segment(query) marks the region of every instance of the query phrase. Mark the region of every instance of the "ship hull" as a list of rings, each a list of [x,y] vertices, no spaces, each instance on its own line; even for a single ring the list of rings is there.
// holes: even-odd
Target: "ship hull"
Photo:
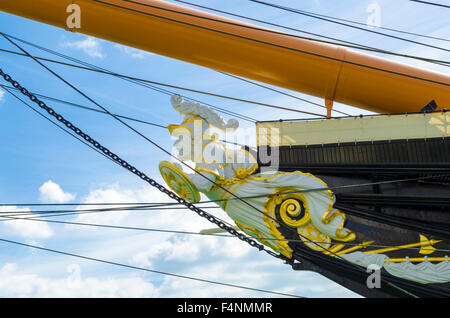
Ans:
[[[294,241],[289,243],[294,252],[293,256],[299,263],[294,267],[299,270],[311,270],[319,273],[363,296],[370,297],[450,297],[449,261],[450,237],[450,122],[447,113],[377,116],[374,121],[366,118],[350,118],[346,121],[296,122],[267,122],[257,125],[258,145],[258,158],[262,171],[274,163],[267,160],[270,155],[277,154],[279,160],[277,164],[279,171],[309,173],[324,181],[334,196],[334,208],[345,214],[345,227],[354,232],[356,239],[346,243],[353,246],[368,244],[359,250],[362,257],[385,254],[385,260],[381,267],[381,286],[370,288],[368,280],[371,276],[366,263],[355,266],[341,253],[324,255],[323,251],[316,251],[304,244],[295,242],[296,235],[279,228],[283,235]],[[278,129],[278,135],[267,133],[268,129]],[[432,277],[428,280],[423,278],[426,271]],[[441,273],[437,268],[448,266]],[[280,138],[275,143],[274,136]]]

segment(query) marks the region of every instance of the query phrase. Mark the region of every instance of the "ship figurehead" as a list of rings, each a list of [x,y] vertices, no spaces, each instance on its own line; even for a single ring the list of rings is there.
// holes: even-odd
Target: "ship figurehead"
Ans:
[[[335,195],[326,182],[311,173],[272,171],[259,172],[258,163],[254,155],[246,149],[231,149],[226,147],[224,142],[220,141],[217,133],[211,133],[213,127],[228,134],[235,132],[239,125],[238,120],[232,119],[227,122],[214,110],[204,105],[190,101],[184,101],[180,95],[173,95],[170,102],[178,113],[185,117],[181,123],[169,125],[168,130],[175,139],[174,148],[178,159],[196,168],[194,173],[184,172],[181,164],[162,161],[159,166],[162,177],[171,189],[186,200],[194,203],[200,201],[202,192],[208,199],[217,203],[228,215],[242,232],[254,238],[266,246],[290,259],[295,258],[296,251],[308,251],[332,258],[337,258],[366,268],[374,264],[386,270],[390,275],[423,284],[450,283],[450,264],[447,257],[433,257],[435,246],[440,240],[429,239],[421,234],[417,233],[417,241],[386,248],[382,247],[364,231],[348,228],[346,214],[334,207]],[[393,257],[389,254],[399,256],[398,252],[403,252],[402,257]]]

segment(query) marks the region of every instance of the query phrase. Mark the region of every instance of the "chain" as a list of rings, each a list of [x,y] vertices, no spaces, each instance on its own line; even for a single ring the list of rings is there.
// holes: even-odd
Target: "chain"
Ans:
[[[139,170],[102,145],[55,111],[55,110],[48,106],[16,81],[11,78],[11,76],[5,73],[0,68],[0,75],[15,88],[19,90],[23,94],[57,120],[94,147],[100,151],[106,156],[126,169],[170,197],[205,219],[236,237],[261,251],[265,251],[270,255],[284,260],[291,264],[291,260],[282,255],[269,250],[251,238],[237,231],[233,228],[214,216],[201,209],[184,199],[149,177],[144,173]]]

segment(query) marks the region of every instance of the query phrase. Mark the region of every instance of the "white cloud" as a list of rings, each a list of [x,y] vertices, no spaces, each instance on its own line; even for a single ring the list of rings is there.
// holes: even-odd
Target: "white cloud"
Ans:
[[[149,269],[233,284],[312,297],[354,297],[355,294],[317,274],[309,272],[295,272],[281,262],[251,248],[238,239],[206,236],[153,232],[139,232],[116,229],[96,228],[68,225],[65,232],[58,233],[58,239],[68,243],[61,250],[83,255],[93,255],[97,258],[125,264],[131,264]],[[157,274],[145,274],[140,271],[131,270],[118,276],[113,266],[92,262],[84,263],[77,289],[67,286],[67,263],[70,259],[56,255],[47,255],[43,257],[38,253],[33,255],[36,265],[31,273],[20,270],[25,264],[17,259],[3,259],[3,264],[16,262],[18,266],[8,265],[0,266],[0,296],[19,297],[251,297],[271,296],[273,295]],[[197,231],[214,226],[189,210],[162,210],[160,211],[144,211],[114,212],[87,214],[76,217],[77,222],[108,224],[118,223],[125,226],[134,226],[170,230]],[[157,190],[150,187],[144,187],[132,190],[115,184],[92,189],[87,196],[83,198],[83,202],[99,203],[112,202],[162,202],[171,200]],[[228,217],[219,210],[212,210],[213,213],[228,221]],[[34,224],[39,222],[23,221]]]
[[[137,59],[143,59],[147,56],[149,56],[153,54],[148,52],[147,52],[133,48],[118,44],[116,44],[113,46],[119,49],[119,50],[132,58]]]
[[[5,91],[0,88],[0,101],[1,103],[4,99],[4,97]]]
[[[16,263],[5,263],[0,268],[0,297],[151,297],[219,297],[223,298],[246,297],[278,297],[275,295],[239,288],[208,283],[178,277],[155,274],[147,274],[142,277],[140,272],[134,271],[118,276],[96,274],[95,277],[85,274],[86,265],[71,264],[67,266],[67,258],[63,265],[64,273],[57,276],[53,275],[49,277],[47,273],[52,272],[50,268],[40,273],[36,273],[36,266],[32,269],[20,266]],[[223,258],[207,259],[193,266],[185,266],[175,271],[169,268],[152,267],[149,269],[162,270],[190,277],[254,288],[294,295],[313,297],[356,297],[357,295],[312,272],[295,272],[291,270],[284,264],[276,264],[273,260],[263,261],[258,256],[252,260],[248,259],[243,262],[232,262]],[[105,267],[104,272],[111,267]]]
[[[131,203],[148,202],[168,202],[169,199],[164,197],[158,190],[147,187],[135,190],[125,189],[116,184],[103,186],[92,190],[82,199],[82,203]],[[116,224],[124,220],[130,212],[126,210],[122,210],[118,211],[114,211],[105,213],[79,214],[76,220],[78,222],[100,223]],[[108,208],[115,208],[124,207],[123,205],[108,205]],[[81,206],[77,209],[85,209],[85,206]],[[134,214],[138,214],[141,212],[137,212]]]
[[[199,260],[201,252],[211,251],[217,244],[216,240],[210,238],[198,237],[185,237],[173,237],[158,244],[152,244],[148,249],[137,254],[133,259],[136,263],[137,261],[139,265],[151,264],[149,260],[156,259],[167,261],[174,261],[193,262]]]
[[[140,266],[145,266],[151,264],[153,260],[162,260],[166,262],[175,261],[180,261],[186,263],[191,263],[200,261],[209,257],[223,257],[232,262],[238,259],[242,259],[250,253],[251,249],[244,243],[236,239],[230,238],[223,238],[208,236],[184,235],[186,236],[173,236],[159,243],[150,245],[147,249],[140,252],[133,257],[133,261]],[[175,228],[173,225],[171,228]]]
[[[62,44],[63,47],[70,48],[83,51],[86,54],[92,57],[102,59],[104,56],[100,43],[97,39],[90,37],[85,38],[87,39],[76,41],[67,41]]]
[[[58,279],[44,277],[34,274],[25,273],[18,268],[17,264],[13,263],[6,263],[0,270],[0,296],[5,297],[99,297],[149,297],[154,296],[156,292],[153,285],[139,277],[133,276],[122,278],[115,278],[107,277],[102,279],[90,277],[84,279],[82,271],[79,277],[73,277],[73,273],[68,273],[67,277],[57,278]]]
[[[75,199],[76,195],[69,193],[64,192],[59,185],[50,180],[46,182],[39,188],[40,195],[40,199],[42,202],[51,203],[66,203]]]
[[[91,230],[102,234],[103,240],[90,247],[98,257],[105,259],[118,259],[137,266],[157,270],[162,270],[173,273],[258,288],[314,297],[355,297],[355,294],[315,273],[307,272],[299,273],[261,253],[257,252],[238,239],[207,236],[188,235],[152,232],[141,232],[137,234],[129,231],[123,232],[105,232],[101,229],[87,229],[80,232],[88,236]],[[198,232],[202,229],[215,227],[190,210],[175,210],[114,212],[79,215],[77,221],[82,222],[108,224],[119,223],[119,225],[145,227],[159,229],[189,231]],[[157,294],[163,297],[254,297],[271,295],[198,282],[166,276],[159,277],[154,276],[158,281],[163,278],[163,283],[157,287]],[[115,184],[91,190],[88,196],[82,202],[98,203],[103,202],[171,202],[165,195],[150,187],[146,187],[130,190]],[[217,210],[207,210],[223,219],[231,222],[224,212]],[[108,238],[104,234],[116,235]]]
[[[191,231],[199,231],[205,227],[211,227],[212,225],[196,217],[194,213],[184,210],[172,209],[154,210],[120,210],[101,213],[88,213],[78,215],[75,221],[89,223],[118,224],[125,225],[139,223],[138,226],[157,227],[163,228],[180,229]],[[149,186],[135,189],[130,189],[124,188],[117,184],[111,184],[92,189],[86,196],[81,199],[81,203],[130,203],[126,205],[108,205],[107,208],[123,208],[128,206],[132,206],[136,203],[173,203],[174,201],[156,189]],[[76,209],[86,209],[86,206],[80,206]]]
[[[200,266],[190,267],[181,274],[193,277],[200,277],[207,280],[232,284],[247,287],[260,289],[294,295],[310,297],[358,297],[355,294],[330,281],[323,279],[320,275],[310,272],[295,272],[289,269],[286,265],[280,264],[276,265],[272,262],[261,263],[260,261],[247,259],[243,262],[235,262],[227,260],[223,258],[219,258],[215,262],[199,264]],[[277,295],[238,288],[204,283],[192,280],[182,279],[166,276],[163,283],[158,288],[158,294],[168,297],[175,297],[179,298],[186,297],[221,297],[225,298],[248,297],[277,297]]]
[[[52,237],[53,233],[49,225],[45,222],[29,220],[19,220],[16,218],[24,218],[37,217],[37,214],[29,213],[30,209],[26,208],[18,208],[14,206],[9,207],[7,206],[0,206],[0,212],[4,215],[10,216],[14,218],[4,219],[1,223],[5,228],[11,230],[13,235],[29,238],[47,238]],[[24,212],[24,215],[19,214]],[[10,213],[4,213],[6,212],[12,212]]]

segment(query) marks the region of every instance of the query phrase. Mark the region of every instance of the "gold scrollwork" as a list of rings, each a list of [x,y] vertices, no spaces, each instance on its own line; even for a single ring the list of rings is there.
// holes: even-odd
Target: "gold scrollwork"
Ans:
[[[310,221],[310,215],[308,206],[306,198],[300,194],[296,194],[293,196],[291,196],[283,200],[280,206],[280,210],[279,211],[281,219],[288,225],[295,228],[302,226],[306,224]],[[301,215],[302,211],[304,215],[300,219],[296,219]]]
[[[306,196],[300,193],[293,193],[293,188],[278,188],[276,192],[266,200],[265,205],[266,216],[264,218],[265,223],[272,235],[278,239],[277,244],[278,247],[282,246],[292,252],[285,238],[279,230],[280,226],[279,222],[297,230],[298,236],[307,247],[315,251],[331,255],[343,249],[344,244],[334,244],[331,237],[321,232],[311,221],[310,209]],[[324,215],[325,223],[329,223],[333,219],[340,215],[341,223],[338,228],[335,240],[340,241],[351,241],[355,240],[356,236],[352,231],[348,231],[341,233],[345,220],[345,214],[337,210],[332,211],[332,206]]]
[[[331,238],[321,232],[315,227],[311,224],[300,227],[297,230],[300,235],[301,240],[303,241],[306,246],[313,250],[321,252],[328,251],[331,247],[332,243],[331,242]]]
[[[264,238],[264,237],[258,230],[251,226],[245,225],[241,222],[237,221],[235,221],[235,223],[239,228],[245,232],[249,232],[249,234],[253,237],[257,238],[260,242],[267,246],[271,248],[275,251],[284,255],[291,259],[292,256],[292,251],[288,247],[286,248],[287,244],[279,244],[273,243]]]
[[[277,221],[277,214],[285,224],[293,228],[298,228],[310,222],[310,216],[308,204],[305,196],[300,193],[289,193],[283,194],[283,192],[289,192],[290,188],[278,188],[274,195],[269,197],[265,203],[265,212],[264,221],[271,234],[277,239],[276,246],[285,252],[283,254],[287,256],[287,251],[290,258],[292,254],[292,250],[288,244],[288,242],[278,229],[280,225]]]
[[[328,210],[327,212],[323,214],[322,218],[322,222],[325,224],[329,223],[334,219],[339,216],[341,217],[341,221],[340,224],[336,230],[335,235],[336,233],[336,240],[344,242],[348,242],[352,241],[356,239],[356,237],[355,233],[350,230],[348,230],[343,233],[342,232],[346,219],[346,214],[338,210]]]
[[[200,196],[199,192],[197,188],[183,171],[173,164],[166,161],[161,161],[159,167],[160,173],[167,184],[170,188],[180,196],[185,199],[191,202],[195,203],[200,201]]]

